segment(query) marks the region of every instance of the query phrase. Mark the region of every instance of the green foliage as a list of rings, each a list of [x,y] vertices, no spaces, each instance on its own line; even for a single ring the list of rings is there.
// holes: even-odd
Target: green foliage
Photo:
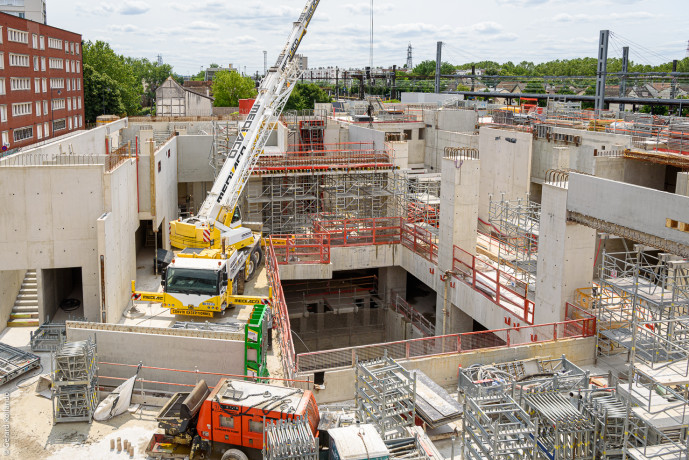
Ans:
[[[383,103],[398,103],[402,102],[398,99],[390,99],[383,101]]]
[[[106,114],[124,114],[126,111],[119,88],[118,83],[107,75],[99,73],[89,64],[84,63],[83,68],[85,118],[88,123],[95,122],[98,115]]]
[[[205,72],[206,71],[202,70],[200,72],[193,76],[191,78],[192,81],[205,81]]]
[[[667,106],[662,106],[650,105],[652,106],[647,105],[643,105],[639,110],[640,112],[645,113],[656,115],[668,115],[669,111]]]
[[[242,77],[237,71],[219,71],[215,75],[212,87],[213,94],[215,98],[214,106],[219,107],[237,107],[240,99],[254,98],[257,94],[254,82],[250,77]]]
[[[143,94],[147,107],[155,98],[155,92],[160,85],[172,74],[172,67],[168,64],[157,65],[157,62],[152,63],[147,58],[129,58],[128,56],[125,60],[126,64],[130,66],[135,76],[137,81],[142,82]]]
[[[297,110],[314,109],[314,103],[325,103],[332,102],[332,98],[322,89],[317,85],[313,83],[297,83],[290,96],[285,106],[284,110]],[[356,90],[358,92],[358,85]]]
[[[436,60],[426,60],[415,66],[411,73],[415,75],[426,76],[435,76],[436,64]],[[447,75],[454,74],[456,69],[455,66],[447,62],[441,62],[441,75]]]
[[[120,103],[124,108],[124,112],[128,115],[134,115],[139,113],[141,106],[141,96],[143,92],[142,80],[138,80],[131,65],[128,64],[124,56],[116,54],[110,47],[108,43],[101,41],[92,42],[88,41],[83,44],[83,59],[84,67],[91,66],[95,74],[107,76],[110,80],[99,80],[101,84],[105,84],[112,94],[119,94]],[[88,87],[88,80],[84,77],[84,90],[88,91],[93,89]]]

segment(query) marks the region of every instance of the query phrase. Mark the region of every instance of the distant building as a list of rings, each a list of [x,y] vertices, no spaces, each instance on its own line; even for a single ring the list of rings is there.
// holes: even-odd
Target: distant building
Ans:
[[[46,13],[46,0],[0,0],[0,12],[6,13],[14,16],[43,24],[47,24]]]
[[[82,70],[81,35],[0,12],[0,145],[5,151],[64,134],[83,127],[84,112]]]
[[[212,116],[213,98],[209,96],[196,92],[188,88],[180,86],[171,76],[156,90],[156,116]]]
[[[208,81],[213,81],[214,78],[217,73],[223,71],[239,71],[239,69],[232,66],[234,65],[230,64],[227,68],[217,67],[210,67],[205,70],[205,80]]]
[[[300,71],[304,71],[308,69],[308,57],[301,54],[297,54],[296,53],[295,58],[297,61],[298,67]]]

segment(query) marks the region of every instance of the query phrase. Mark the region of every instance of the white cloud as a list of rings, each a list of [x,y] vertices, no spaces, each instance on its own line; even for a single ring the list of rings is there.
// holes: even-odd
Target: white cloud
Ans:
[[[218,24],[210,22],[204,21],[193,21],[190,25],[191,30],[192,29],[201,30],[218,30],[221,28]]]
[[[117,12],[124,15],[138,15],[146,13],[150,10],[150,6],[145,2],[138,0],[126,0],[117,8]]]
[[[131,33],[140,32],[140,28],[134,25],[130,24],[115,24],[108,26],[108,30],[112,32],[119,33]]]
[[[353,4],[351,3],[339,5],[345,9],[349,12],[353,14],[370,14],[370,3],[362,2]],[[391,11],[393,10],[393,3],[386,3],[378,4],[374,2],[373,8],[375,13],[381,13]]]
[[[657,18],[657,14],[652,13],[645,11],[630,11],[632,12],[614,13],[603,15],[575,14],[575,15],[564,13],[559,14],[552,18],[554,22],[576,23],[574,22],[582,23],[587,23],[613,19],[614,20],[645,20]]]
[[[485,21],[487,22],[482,22],[475,24],[471,26],[471,30],[477,33],[482,34],[495,34],[500,33],[503,29],[502,25],[492,21]]]

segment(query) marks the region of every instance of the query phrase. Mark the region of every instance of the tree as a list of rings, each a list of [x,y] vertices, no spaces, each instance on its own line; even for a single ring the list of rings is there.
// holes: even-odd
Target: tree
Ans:
[[[285,106],[284,110],[299,110],[314,109],[314,103],[327,103],[332,102],[331,97],[322,89],[317,85],[313,83],[297,83],[290,96]]]
[[[172,67],[168,64],[164,64],[160,65],[156,62],[151,62],[145,58],[136,58],[134,59],[129,57],[124,60],[131,68],[137,80],[142,82],[144,105],[150,105],[154,99],[156,90],[172,73]]]
[[[108,84],[112,85],[107,87],[112,93],[119,93],[126,115],[135,115],[139,113],[141,109],[141,95],[143,92],[143,86],[141,80],[137,80],[133,70],[124,57],[115,53],[110,47],[108,43],[101,41],[93,42],[89,41],[83,44],[83,61],[84,65],[90,65],[96,73],[109,77]],[[86,79],[85,78],[84,86],[85,92],[89,90]]]
[[[84,101],[85,117],[87,122],[95,122],[98,116],[104,114],[124,114],[126,110],[122,100],[122,96],[118,87],[118,83],[107,75],[97,72],[90,64],[83,64],[83,70],[84,92]]]
[[[253,80],[249,77],[242,77],[237,71],[221,71],[215,74],[214,80],[212,85],[212,89],[215,99],[214,106],[219,107],[237,107],[239,104],[239,99],[246,99],[255,97],[257,94]]]

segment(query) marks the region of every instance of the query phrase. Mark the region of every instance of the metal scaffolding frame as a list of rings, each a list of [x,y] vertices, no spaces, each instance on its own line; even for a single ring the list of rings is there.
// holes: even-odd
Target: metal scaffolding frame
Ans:
[[[464,419],[463,430],[464,445],[462,459],[481,460],[507,460],[536,459],[537,427],[526,412],[509,396],[503,394],[489,397],[469,397],[465,399],[463,415]]]
[[[90,421],[98,403],[97,382],[97,372],[96,343],[89,338],[87,340],[74,342],[64,342],[59,349],[51,354],[52,370],[52,393],[53,419],[54,423],[65,422]]]
[[[681,260],[677,256],[661,253],[656,255],[646,247],[637,244],[632,251],[617,253],[603,253],[600,273],[599,288],[594,289],[594,308],[598,323],[597,346],[599,356],[606,356],[623,351],[631,351],[634,321],[654,325],[635,339],[642,347],[636,351],[637,357],[652,361],[665,361],[672,356],[674,346],[689,347],[689,265],[689,261]]]
[[[318,443],[311,430],[307,417],[298,417],[290,420],[265,420],[263,451],[263,459],[272,460],[318,460]]]
[[[528,194],[525,199],[505,200],[503,193],[499,201],[490,196],[489,209],[489,220],[491,227],[491,235],[498,240],[498,259],[500,263],[508,266],[515,270],[515,276],[530,284],[535,283],[537,269],[538,247],[541,208],[540,204],[529,200]]]
[[[357,360],[355,368],[355,396],[357,415],[360,422],[374,424],[384,440],[408,437],[406,428],[414,426],[415,420],[416,377],[392,359],[388,357],[386,353],[383,357],[369,361],[361,362]]]
[[[420,171],[403,170],[395,171],[391,178],[390,191],[393,195],[391,215],[402,216],[405,221],[417,224],[430,232],[434,239],[433,243],[437,243],[440,215],[440,205],[441,173],[428,173],[424,170]]]
[[[214,172],[214,178],[218,175],[238,134],[238,121],[213,121],[212,126],[213,141],[209,155],[209,163]]]

